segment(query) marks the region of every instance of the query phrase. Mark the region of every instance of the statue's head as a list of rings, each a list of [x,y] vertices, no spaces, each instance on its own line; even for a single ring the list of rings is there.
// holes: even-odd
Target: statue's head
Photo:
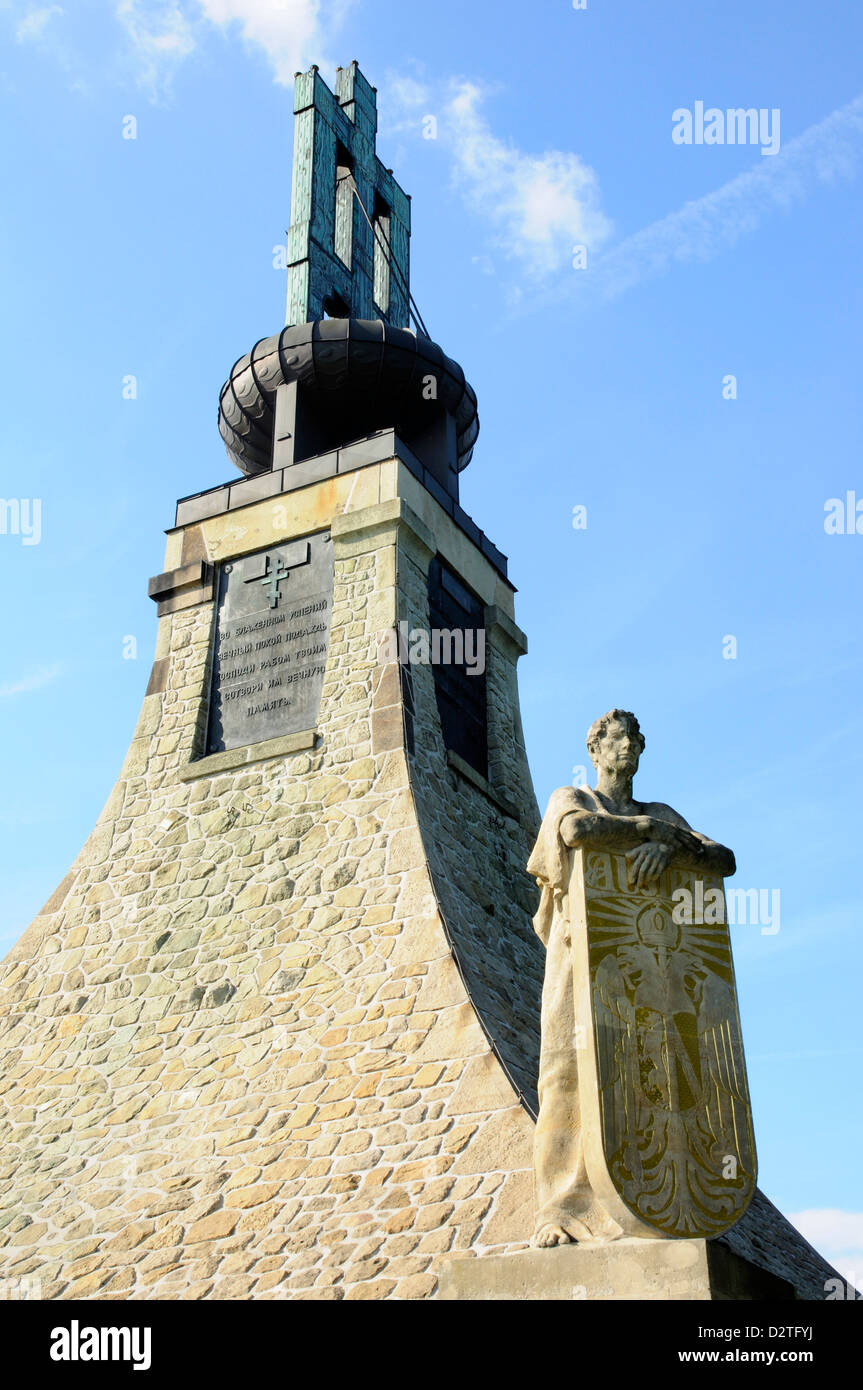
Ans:
[[[602,765],[610,771],[636,771],[645,742],[636,716],[631,712],[614,708],[596,720],[591,726],[587,736],[587,749],[594,765],[598,770]]]

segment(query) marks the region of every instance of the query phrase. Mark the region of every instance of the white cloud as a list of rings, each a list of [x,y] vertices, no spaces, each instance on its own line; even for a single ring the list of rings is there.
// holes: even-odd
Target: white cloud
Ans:
[[[331,38],[356,0],[116,0],[115,12],[137,66],[139,82],[156,99],[165,91],[179,65],[195,51],[208,29],[215,28],[228,38],[236,34],[247,44],[262,51],[272,68],[275,81],[284,85],[290,84],[296,71],[305,71],[313,61],[326,68],[329,62],[321,47]]]
[[[820,1209],[809,1209],[791,1214],[788,1218],[807,1240],[848,1280],[860,1291],[863,1287],[863,1212],[851,1212],[833,1208]]]
[[[493,133],[480,108],[491,92],[466,79],[451,80],[445,89],[437,89],[409,75],[388,73],[382,92],[381,134],[384,138],[398,136],[432,139],[445,151],[452,164],[453,183],[470,207],[490,226],[488,248],[478,250],[472,261],[486,274],[494,273],[489,248],[517,266],[532,287],[570,270],[575,244],[597,249],[611,235],[612,225],[601,209],[598,182],[594,171],[574,153],[552,150],[531,154]],[[521,286],[510,284],[510,299],[519,299]],[[423,129],[429,117],[435,121],[433,136]]]
[[[244,41],[262,48],[271,65],[277,82],[286,85],[293,81],[294,73],[306,69],[314,60],[323,66],[322,57],[313,52],[321,39],[321,0],[197,0],[202,12],[211,23],[223,27],[238,25]],[[328,19],[337,22],[344,5],[327,5]]]
[[[62,15],[63,11],[59,5],[52,5],[31,10],[21,18],[16,27],[16,37],[19,42],[32,41],[37,41],[42,38],[49,23],[55,15]]]
[[[126,35],[132,57],[137,68],[138,82],[155,101],[163,94],[176,68],[194,51],[196,44],[194,28],[187,15],[176,0],[117,0],[116,17]]]
[[[833,1208],[825,1209],[808,1209],[789,1216],[792,1222],[813,1244],[817,1241],[834,1249],[843,1251],[863,1247],[863,1212],[850,1212]]]
[[[704,197],[685,203],[683,207],[631,236],[603,255],[590,278],[572,288],[594,288],[613,297],[641,282],[666,272],[676,263],[711,260],[759,228],[766,219],[777,211],[787,211],[810,195],[818,185],[844,182],[854,177],[863,151],[863,96],[859,96],[782,147],[775,157],[764,161]]]
[[[453,157],[455,184],[462,189],[472,207],[491,222],[493,243],[507,259],[516,260],[530,280],[543,280],[571,267],[574,244],[583,244],[592,250],[600,246],[611,234],[611,224],[601,209],[598,181],[593,170],[574,153],[550,150],[533,155],[494,135],[479,109],[484,96],[478,85],[464,80],[454,85],[445,107],[440,129]]]
[[[31,676],[22,678],[16,682],[0,686],[0,698],[5,698],[35,691],[46,686],[55,680],[60,672],[59,664],[54,667],[38,672]]]
[[[387,77],[385,94],[387,99],[391,100],[395,107],[404,111],[415,111],[419,108],[428,106],[430,99],[430,92],[427,86],[411,76],[396,72],[388,72]]]

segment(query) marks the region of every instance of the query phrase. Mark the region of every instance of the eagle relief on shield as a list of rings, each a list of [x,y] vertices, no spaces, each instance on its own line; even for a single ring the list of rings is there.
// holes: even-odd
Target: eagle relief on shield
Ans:
[[[659,1237],[709,1237],[725,1231],[742,1215],[756,1187],[756,1155],[722,879],[670,866],[651,883],[632,889],[625,854],[579,847],[572,852],[568,891],[585,1162],[590,1186],[626,1234]]]

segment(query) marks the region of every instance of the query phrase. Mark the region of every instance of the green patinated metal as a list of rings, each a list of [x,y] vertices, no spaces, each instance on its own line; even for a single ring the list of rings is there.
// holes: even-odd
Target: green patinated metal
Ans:
[[[375,153],[377,117],[375,92],[354,63],[338,70],[334,95],[314,67],[295,78],[295,137],[292,185],[292,221],[288,236],[287,327],[330,317],[379,318],[395,328],[408,328],[410,315],[409,271],[410,200]]]

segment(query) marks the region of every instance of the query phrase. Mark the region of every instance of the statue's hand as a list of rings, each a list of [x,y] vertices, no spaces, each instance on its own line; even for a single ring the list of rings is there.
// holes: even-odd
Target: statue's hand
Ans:
[[[701,857],[703,846],[698,837],[686,828],[667,821],[646,817],[649,827],[645,838],[655,843],[659,843],[669,847],[676,856],[698,861]]]
[[[637,890],[646,886],[657,878],[670,865],[674,852],[672,845],[662,842],[650,841],[627,852],[626,857],[629,866],[628,873],[630,887]]]

